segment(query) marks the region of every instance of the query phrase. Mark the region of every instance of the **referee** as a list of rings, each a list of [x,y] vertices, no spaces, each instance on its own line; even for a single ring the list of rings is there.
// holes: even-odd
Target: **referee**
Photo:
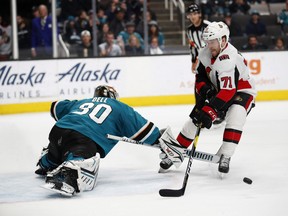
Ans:
[[[187,29],[186,32],[189,41],[190,51],[192,63],[192,72],[195,73],[197,64],[197,59],[199,51],[199,50],[205,46],[204,42],[202,39],[202,33],[204,29],[210,22],[206,20],[203,20],[201,11],[200,7],[197,4],[193,3],[186,9],[187,17],[191,23]]]

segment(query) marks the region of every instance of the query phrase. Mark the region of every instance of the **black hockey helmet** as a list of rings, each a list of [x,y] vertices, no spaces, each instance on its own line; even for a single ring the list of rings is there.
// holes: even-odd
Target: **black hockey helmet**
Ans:
[[[119,99],[119,95],[116,90],[112,87],[107,85],[101,85],[97,87],[96,88],[94,92],[94,97],[103,97],[112,98],[117,100]]]
[[[194,3],[191,4],[191,6],[190,4],[186,10],[186,13],[193,13],[194,12],[201,13],[201,10],[198,4]]]

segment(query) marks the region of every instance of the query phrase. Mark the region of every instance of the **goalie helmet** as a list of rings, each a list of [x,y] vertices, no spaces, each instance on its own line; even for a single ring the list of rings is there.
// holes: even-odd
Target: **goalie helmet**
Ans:
[[[228,26],[223,22],[219,21],[221,22],[213,22],[208,25],[204,30],[202,36],[203,40],[205,41],[214,40],[212,39],[217,39],[221,45],[221,43],[222,37],[225,36],[226,38],[226,42],[228,42],[230,33]]]
[[[97,87],[94,92],[94,97],[105,97],[112,98],[117,100],[119,99],[119,95],[116,90],[112,87],[107,85],[101,85]]]

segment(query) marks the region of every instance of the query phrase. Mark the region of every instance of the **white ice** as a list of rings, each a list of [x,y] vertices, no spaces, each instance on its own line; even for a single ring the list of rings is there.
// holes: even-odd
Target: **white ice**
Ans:
[[[158,174],[159,158],[157,149],[120,142],[105,159],[101,161],[97,187],[92,191],[83,193],[71,198],[66,198],[41,188],[45,180],[34,175],[36,161],[38,160],[42,147],[47,145],[49,131],[54,122],[48,113],[5,115],[0,116],[0,135],[1,139],[0,164],[0,216],[24,215],[33,216],[69,215],[122,216],[172,215],[183,216],[227,215],[232,216],[254,215],[269,216],[274,215],[283,216],[288,214],[287,198],[288,190],[288,143],[287,139],[288,101],[275,101],[273,102],[259,102],[249,115],[242,135],[242,139],[231,162],[230,172],[223,180],[218,177],[216,165],[194,160],[185,195],[178,198],[164,198],[159,196],[158,191],[163,188],[173,188],[177,189],[181,187],[187,162],[187,158],[178,170],[174,169],[170,172],[165,174]],[[161,128],[170,125],[176,137],[191,110],[192,105],[175,106],[141,107],[134,108]],[[201,133],[198,143],[197,150],[215,153],[221,144],[223,126],[217,129],[205,130]],[[245,176],[253,179],[253,184],[249,185],[241,181]]]

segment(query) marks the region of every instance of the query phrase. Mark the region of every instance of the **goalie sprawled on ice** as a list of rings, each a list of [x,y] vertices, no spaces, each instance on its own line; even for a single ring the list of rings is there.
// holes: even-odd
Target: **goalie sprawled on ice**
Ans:
[[[183,161],[186,149],[178,144],[179,143],[175,140],[169,144],[171,138],[167,139],[164,143],[163,137],[170,137],[170,130],[166,130],[162,136],[158,128],[151,122],[144,118],[132,108],[118,100],[118,94],[114,88],[102,85],[95,89],[94,97],[81,100],[65,100],[52,103],[50,111],[52,116],[56,121],[49,135],[49,143],[48,147],[43,149],[41,156],[38,162],[39,167],[34,173],[46,176],[44,188],[60,193],[67,196],[71,196],[82,191],[87,191],[91,190],[95,187],[100,163],[100,158],[104,158],[111,150],[116,145],[118,141],[107,138],[107,134],[112,134],[117,136],[126,137],[140,142],[144,142],[151,146],[161,149],[161,159],[169,159],[178,168]]]

